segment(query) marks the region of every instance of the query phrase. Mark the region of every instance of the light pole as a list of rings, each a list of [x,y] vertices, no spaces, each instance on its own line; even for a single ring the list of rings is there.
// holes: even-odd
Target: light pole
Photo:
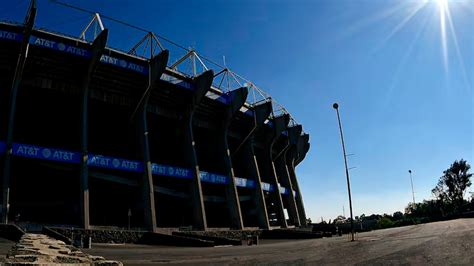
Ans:
[[[413,201],[413,205],[415,208],[415,199],[414,190],[413,183],[412,174],[412,170],[408,170],[410,176],[411,184],[412,193]]]
[[[350,180],[347,162],[347,157],[346,153],[344,140],[341,122],[338,107],[339,107],[337,103],[333,103],[333,108],[336,110],[338,121],[342,146],[344,159],[347,184],[349,200],[350,213],[351,221],[351,241],[354,241],[354,231],[353,216],[352,201],[351,197]]]

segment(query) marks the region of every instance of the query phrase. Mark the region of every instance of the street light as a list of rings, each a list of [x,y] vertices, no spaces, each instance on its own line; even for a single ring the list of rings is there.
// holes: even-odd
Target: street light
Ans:
[[[354,241],[354,231],[353,216],[352,203],[350,185],[350,180],[347,162],[347,157],[346,153],[344,140],[341,122],[338,107],[340,106],[336,103],[334,103],[332,107],[336,110],[338,121],[342,146],[344,158],[345,168],[347,183],[349,202],[351,222],[351,241]]]
[[[412,175],[412,170],[408,170],[409,174],[410,174],[411,186],[412,190],[413,204],[415,207],[415,200],[414,189]]]

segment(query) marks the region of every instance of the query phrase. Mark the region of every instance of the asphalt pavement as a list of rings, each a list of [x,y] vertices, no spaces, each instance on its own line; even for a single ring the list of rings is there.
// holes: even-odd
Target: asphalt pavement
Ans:
[[[0,266],[1,264],[2,266],[6,259],[6,256],[12,247],[15,243],[15,242],[2,238],[0,238]]]
[[[262,241],[262,245],[254,246],[236,246],[205,248],[183,247],[170,247],[124,244],[95,244],[92,249],[84,251],[93,255],[103,256],[109,259],[121,261],[125,264],[169,264],[192,265],[337,265],[451,265],[474,265],[474,219],[459,219],[448,221],[380,230],[358,234],[355,242],[349,241],[347,236],[308,240],[272,241]]]

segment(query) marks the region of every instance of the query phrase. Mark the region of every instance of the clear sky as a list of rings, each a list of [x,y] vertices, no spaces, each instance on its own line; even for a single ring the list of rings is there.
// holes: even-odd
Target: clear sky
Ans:
[[[311,150],[297,170],[307,213],[313,220],[332,219],[342,213],[343,204],[348,216],[348,204],[343,161],[336,116],[332,103],[339,102],[348,153],[356,155],[348,157],[351,170],[354,215],[392,212],[403,209],[412,200],[408,169],[413,169],[416,200],[430,199],[432,189],[444,170],[456,159],[464,158],[474,166],[473,146],[474,28],[474,0],[462,0],[429,1],[423,0],[335,0],[289,1],[272,0],[260,1],[156,1],[120,0],[114,1],[64,0],[69,3],[146,28],[188,47],[195,47],[201,54],[220,62],[225,54],[227,65],[268,92],[289,110],[311,138]],[[39,0],[37,26],[78,36],[89,19],[88,15],[64,8],[45,0]],[[127,50],[142,37],[140,33],[105,20],[103,24],[111,30],[108,45]],[[22,22],[28,2],[24,1],[3,1],[0,18]]]

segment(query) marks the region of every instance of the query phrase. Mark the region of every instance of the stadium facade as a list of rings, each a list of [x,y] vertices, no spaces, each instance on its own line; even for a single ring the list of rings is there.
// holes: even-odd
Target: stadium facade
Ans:
[[[86,40],[85,32],[76,38],[35,28],[36,6],[33,0],[23,24],[0,23],[0,167],[2,198],[2,223],[10,222],[16,217],[24,221],[45,224],[58,224],[91,228],[105,226],[142,228],[148,230],[160,228],[190,227],[200,230],[211,228],[229,228],[234,229],[302,226],[306,224],[306,217],[295,168],[304,158],[309,149],[309,137],[284,109],[277,112],[274,101],[269,97],[252,101],[249,96],[256,88],[249,83],[226,92],[215,85],[222,75],[236,76],[226,68],[215,72],[207,68],[199,73],[188,74],[178,71],[178,65],[187,59],[200,60],[194,50],[188,50],[186,55],[172,65],[169,61],[170,53],[160,45],[148,58],[136,55],[136,46],[128,53],[107,47],[108,29],[102,29],[93,40]],[[96,14],[91,22],[103,24]],[[152,41],[156,36],[150,33],[148,37]]]

